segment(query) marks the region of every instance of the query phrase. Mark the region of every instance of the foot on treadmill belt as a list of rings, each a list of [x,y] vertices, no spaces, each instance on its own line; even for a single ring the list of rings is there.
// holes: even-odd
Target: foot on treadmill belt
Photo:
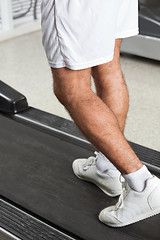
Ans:
[[[96,161],[98,153],[96,152],[95,151],[96,157],[92,156],[87,159],[77,159],[73,162],[72,167],[74,172],[77,177],[83,180],[91,182],[98,186],[104,193],[112,197],[114,197],[120,195],[122,192],[122,184],[120,180],[120,176],[121,176],[120,172],[117,170],[109,170],[104,173],[99,172],[96,166]]]
[[[100,221],[109,226],[114,227],[122,227],[139,221],[155,215],[160,213],[160,179],[153,175],[153,178],[151,178],[146,181],[146,185],[145,189],[141,192],[137,192],[132,190],[125,181],[123,184],[123,192],[119,198],[118,202],[115,206],[111,206],[106,208],[100,212],[99,217]]]

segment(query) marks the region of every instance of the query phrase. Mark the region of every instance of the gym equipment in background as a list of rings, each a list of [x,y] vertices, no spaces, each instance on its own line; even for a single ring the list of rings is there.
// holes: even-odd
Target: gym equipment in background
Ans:
[[[140,34],[136,36],[129,38],[127,38],[122,41],[121,50],[122,53],[129,53],[140,56],[150,58],[156,60],[160,60],[160,1],[158,0],[139,0],[139,20]]]

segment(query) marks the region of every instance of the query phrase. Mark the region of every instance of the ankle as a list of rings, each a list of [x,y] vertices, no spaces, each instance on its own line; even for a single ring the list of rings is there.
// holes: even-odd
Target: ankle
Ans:
[[[135,191],[140,192],[144,190],[146,182],[146,180],[153,177],[151,173],[149,171],[145,165],[144,164],[141,168],[134,172],[127,174],[123,175],[123,176],[127,182],[131,189],[133,189]]]
[[[133,173],[137,171],[143,167],[143,164],[139,161],[137,164],[137,160],[133,166],[133,164],[131,165],[132,164],[127,164],[127,166],[123,166],[123,168],[124,169],[120,170],[123,176],[124,175],[125,175]]]
[[[117,169],[110,161],[107,157],[100,152],[98,152],[98,158],[97,156],[96,166],[99,171],[102,172],[102,173],[107,171],[108,170],[117,170]]]

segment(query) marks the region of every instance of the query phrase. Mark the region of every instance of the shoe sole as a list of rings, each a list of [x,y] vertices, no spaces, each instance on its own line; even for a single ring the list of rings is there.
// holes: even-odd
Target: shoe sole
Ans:
[[[155,210],[154,209],[151,213],[147,213],[140,216],[141,217],[134,218],[134,220],[130,221],[125,223],[113,224],[104,223],[101,218],[99,214],[99,220],[106,225],[112,227],[120,227],[129,226],[127,225],[133,224],[135,223],[143,220],[154,216],[158,214],[160,214],[160,208]]]
[[[73,161],[72,167],[74,174],[80,179],[84,181],[86,181],[94,184],[99,188],[106,194],[111,197],[115,197],[120,195],[122,192],[122,191],[117,192],[115,193],[111,193],[107,191],[107,190],[103,188],[96,182],[89,179],[88,179],[81,177],[77,174],[75,172],[76,167],[73,165],[75,165]]]

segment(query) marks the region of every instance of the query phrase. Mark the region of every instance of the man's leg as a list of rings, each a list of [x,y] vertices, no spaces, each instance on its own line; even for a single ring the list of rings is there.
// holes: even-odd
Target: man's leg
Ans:
[[[97,94],[102,100],[114,113],[117,118],[122,133],[124,132],[125,124],[128,111],[129,103],[129,95],[127,87],[121,70],[120,61],[120,51],[121,39],[116,39],[115,41],[114,56],[113,60],[111,62],[96,66],[92,68],[92,75],[94,79],[97,92]],[[104,172],[108,170],[109,169],[115,169],[114,165],[101,153],[99,153],[97,159],[96,164],[99,171]]]
[[[114,206],[106,208],[99,214],[99,220],[110,226],[116,227],[125,226],[154,215],[160,213],[160,180],[151,174],[142,164],[126,140],[120,128],[117,118],[111,109],[95,94],[91,91],[91,68],[80,70],[71,70],[67,68],[62,68],[58,69],[52,69],[54,81],[54,90],[55,94],[59,100],[66,108],[79,128],[90,141],[94,145],[115,165],[124,176],[127,181],[128,185],[126,185],[124,191],[120,197],[118,203]],[[142,182],[140,191],[131,188],[132,184],[135,186]],[[104,180],[103,176],[99,178]],[[88,165],[86,169],[87,172]]]
[[[67,68],[63,68],[57,69],[52,69],[54,81],[54,90],[55,94],[59,100],[66,108],[75,122],[79,128],[92,144],[100,150],[104,155],[108,157],[113,164],[117,167],[122,174],[127,174],[135,171],[142,167],[142,164],[136,155],[127,142],[120,129],[117,119],[115,115],[109,107],[97,96],[92,92],[91,87],[91,68],[86,69],[82,70],[71,70]]]
[[[115,42],[114,57],[112,61],[108,63],[93,67],[92,70],[92,75],[94,79],[97,92],[97,94],[102,100],[114,113],[118,121],[121,131],[124,132],[125,124],[129,106],[129,95],[128,91],[123,75],[120,64],[120,45],[122,40],[118,38]]]

